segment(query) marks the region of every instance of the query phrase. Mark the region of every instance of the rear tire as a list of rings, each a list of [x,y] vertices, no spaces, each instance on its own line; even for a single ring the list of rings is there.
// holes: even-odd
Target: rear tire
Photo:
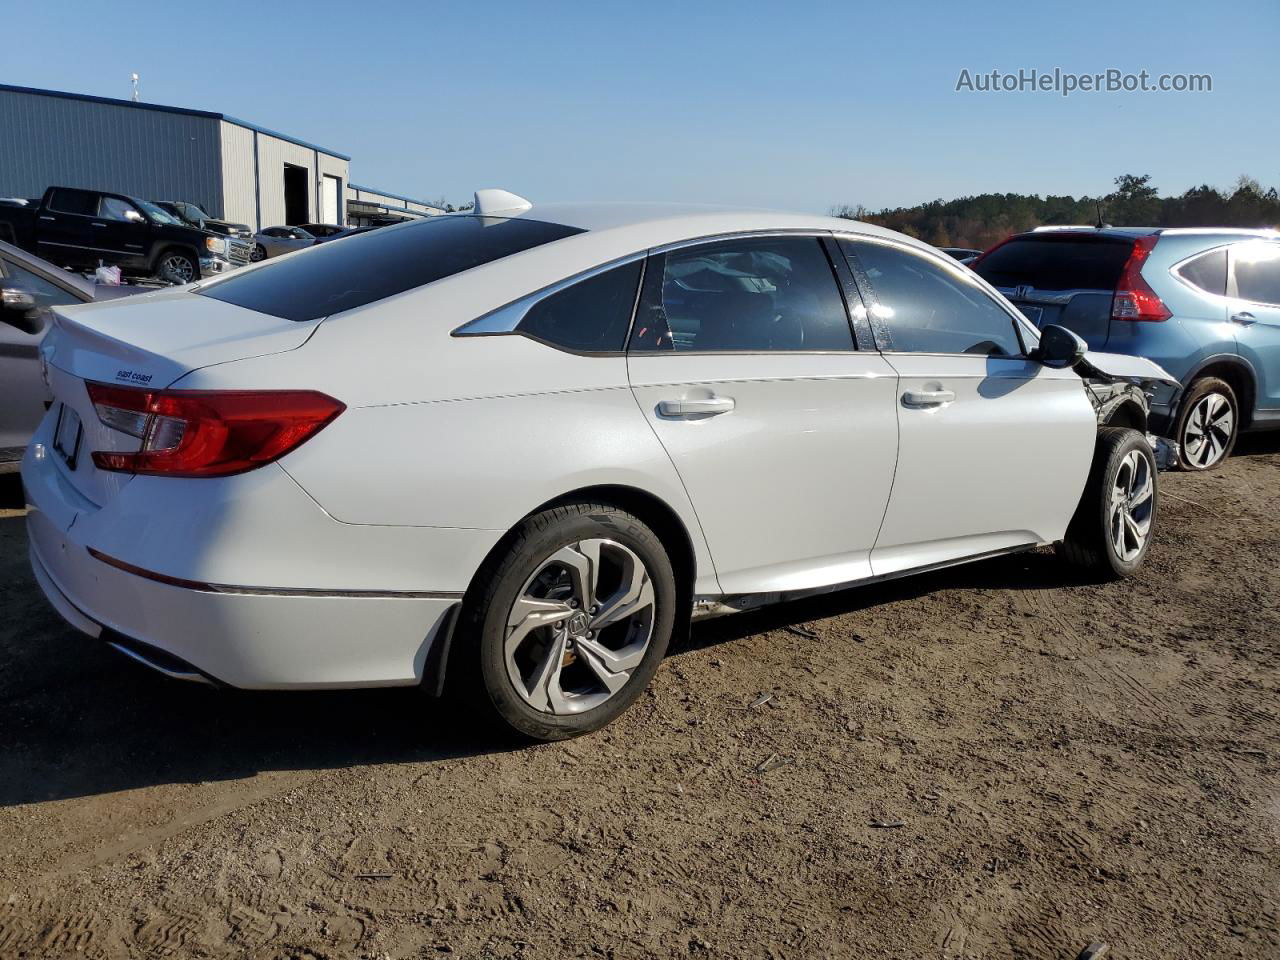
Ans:
[[[1204,377],[1193,383],[1182,401],[1174,435],[1179,445],[1183,469],[1192,472],[1202,472],[1216,469],[1230,456],[1239,434],[1240,414],[1236,393],[1228,383],[1216,377]]]
[[[1154,536],[1158,507],[1157,466],[1153,451],[1143,435],[1133,429],[1105,427],[1099,430],[1093,461],[1086,487],[1063,541],[1057,545],[1057,552],[1066,562],[1092,576],[1108,580],[1122,579],[1134,575],[1142,565]]]
[[[641,519],[607,504],[579,502],[549,509],[525,519],[508,537],[504,547],[484,564],[465,599],[450,673],[452,693],[489,706],[503,723],[527,738],[544,741],[565,739],[600,729],[621,714],[648,685],[664,657],[671,637],[678,597],[672,564],[660,539]]]

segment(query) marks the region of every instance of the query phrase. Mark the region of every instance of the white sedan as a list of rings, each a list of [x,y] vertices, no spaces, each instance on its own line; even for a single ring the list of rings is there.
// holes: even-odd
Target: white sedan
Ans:
[[[1083,342],[1061,327],[1038,331],[981,279],[930,247],[876,226],[826,217],[658,205],[533,205],[505,191],[480,191],[474,212],[391,226],[198,284],[107,304],[62,308],[41,354],[55,400],[23,459],[32,568],[49,601],[77,628],[172,676],[254,689],[410,685],[462,691],[528,736],[552,740],[599,728],[627,708],[654,675],[673,635],[691,619],[1049,544],[1102,577],[1129,575],[1144,561],[1157,511],[1156,461],[1141,431],[1147,411],[1136,387],[1101,404],[1080,373],[1127,364],[1116,380],[1162,380],[1149,361],[1084,354]]]

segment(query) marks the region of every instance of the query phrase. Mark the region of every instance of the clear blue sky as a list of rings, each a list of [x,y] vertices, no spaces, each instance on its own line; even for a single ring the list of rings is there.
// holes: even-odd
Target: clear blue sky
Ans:
[[[1230,186],[1241,172],[1280,187],[1280,1],[1168,2],[801,2],[734,0],[561,3],[259,2],[198,5],[5,1],[0,9],[1,82],[128,98],[130,72],[138,71],[146,101],[221,111],[352,155],[352,180],[410,196],[464,201],[477,186],[502,186],[535,199],[674,199],[823,211],[833,204],[897,205],[990,191],[1100,195],[1121,172],[1149,173],[1162,192],[1179,192],[1196,183]],[[1020,67],[1088,73],[1109,68],[1212,74],[1213,93],[976,94],[954,92],[960,70],[1016,72]]]

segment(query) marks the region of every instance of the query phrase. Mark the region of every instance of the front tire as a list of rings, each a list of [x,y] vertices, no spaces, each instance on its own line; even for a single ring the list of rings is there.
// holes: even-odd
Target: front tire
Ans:
[[[1187,471],[1200,472],[1216,469],[1230,456],[1238,437],[1240,420],[1238,399],[1234,390],[1227,382],[1215,377],[1205,377],[1194,382],[1182,402],[1174,436],[1180,445],[1182,466]]]
[[[256,263],[266,259],[267,255],[266,251],[262,244],[258,243],[254,247],[250,254],[250,260]]]
[[[526,737],[544,741],[561,740],[600,729],[621,714],[649,684],[669,646],[677,604],[677,591],[672,563],[660,539],[642,520],[616,507],[597,503],[571,503],[527,517],[510,535],[503,550],[486,562],[465,601],[460,630],[461,679],[469,694],[488,704],[504,723]]]
[[[191,256],[180,251],[172,250],[165,252],[160,258],[156,272],[159,277],[169,283],[176,285],[184,285],[199,279],[199,269],[197,264]]]
[[[1063,540],[1057,547],[1059,555],[1070,564],[1092,576],[1108,580],[1122,579],[1133,575],[1142,566],[1154,535],[1158,506],[1157,467],[1153,451],[1143,435],[1133,429],[1108,427],[1099,429],[1092,466],[1084,493]]]

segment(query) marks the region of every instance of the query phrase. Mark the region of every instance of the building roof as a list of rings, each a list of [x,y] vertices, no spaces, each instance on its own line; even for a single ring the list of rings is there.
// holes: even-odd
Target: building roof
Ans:
[[[342,160],[351,161],[350,156],[314,144],[222,113],[89,95],[4,84],[0,84],[0,91],[65,99],[167,113],[198,117],[224,121]]]
[[[347,185],[349,189],[369,193],[402,201],[408,203],[413,203],[428,207],[432,209],[444,209],[434,203],[404,196],[376,188],[349,183]]]

